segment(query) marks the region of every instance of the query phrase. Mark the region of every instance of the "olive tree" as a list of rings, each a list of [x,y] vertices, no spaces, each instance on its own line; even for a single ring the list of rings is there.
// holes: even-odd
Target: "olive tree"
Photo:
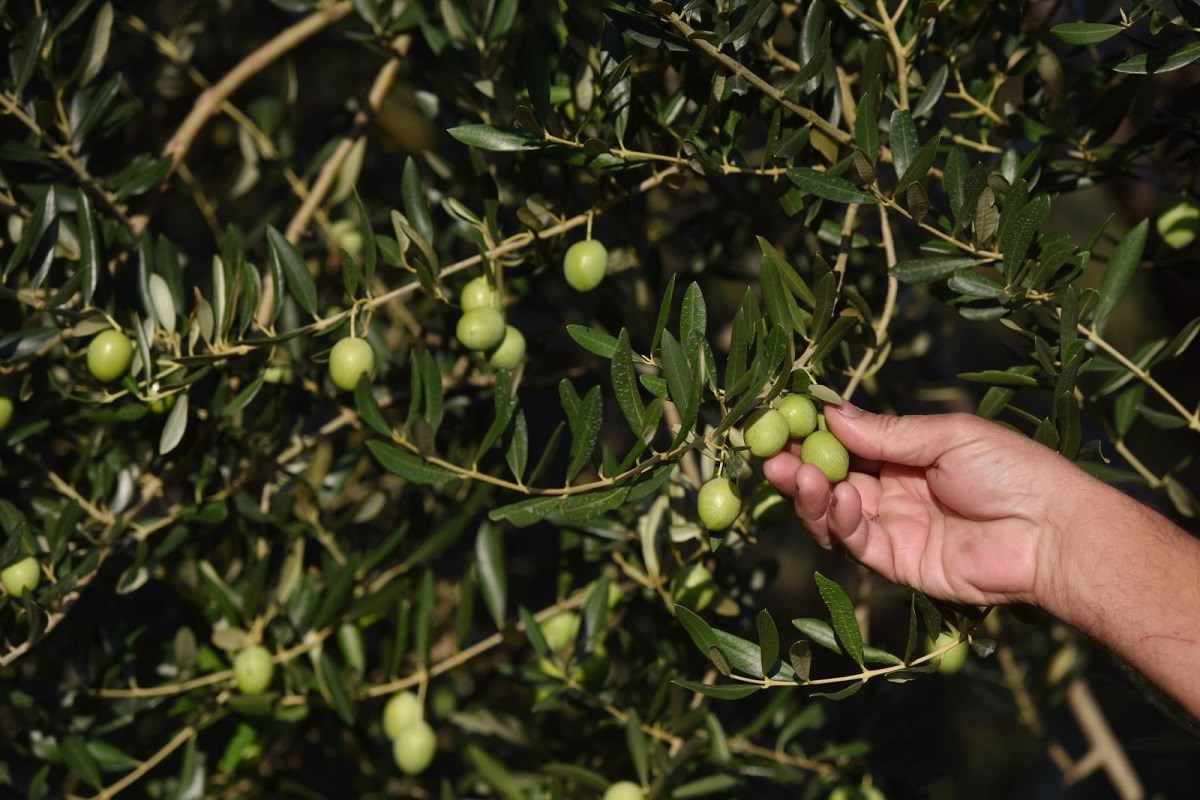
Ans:
[[[845,449],[821,427],[820,408],[848,399],[880,409],[971,409],[1188,518],[1197,513],[1191,458],[1200,424],[1187,360],[1200,320],[1144,312],[1148,276],[1184,282],[1198,228],[1196,110],[1200,7],[1194,0],[1134,4],[727,0],[576,2],[493,0],[274,0],[270,3],[0,2],[9,58],[0,83],[0,516],[4,594],[0,596],[0,780],[25,797],[663,797],[752,796],[782,785],[804,797],[878,797],[926,789],[947,763],[914,772],[883,757],[914,719],[888,707],[956,670],[1071,782],[1103,766],[1122,797],[1143,787],[1087,683],[1092,646],[1036,612],[953,606],[889,584],[810,544],[759,468],[789,437],[808,436],[831,481],[845,476]],[[1071,752],[1076,723],[1096,749]]]

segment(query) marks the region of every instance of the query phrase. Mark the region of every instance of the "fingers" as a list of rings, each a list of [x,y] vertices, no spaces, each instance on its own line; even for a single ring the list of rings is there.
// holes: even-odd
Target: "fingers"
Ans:
[[[865,460],[874,460],[912,466],[929,466],[935,463],[941,454],[977,434],[979,425],[987,424],[970,414],[956,414],[897,416],[874,414],[861,410],[847,402],[840,406],[826,405],[825,410],[826,420],[830,429],[851,453]]]
[[[771,485],[782,494],[790,498],[794,497],[796,492],[796,474],[801,462],[795,453],[789,452],[789,448],[764,460],[763,465],[764,476]]]

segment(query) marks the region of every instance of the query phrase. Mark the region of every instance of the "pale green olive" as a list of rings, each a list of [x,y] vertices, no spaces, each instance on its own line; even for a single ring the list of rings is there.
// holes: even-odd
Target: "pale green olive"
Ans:
[[[408,691],[394,693],[385,706],[383,714],[383,728],[386,736],[390,739],[395,739],[399,732],[410,725],[423,719],[423,710],[416,694]]]
[[[965,663],[969,654],[969,643],[962,642],[942,655],[937,671],[942,674],[954,674],[961,670]],[[959,635],[948,632],[943,632],[938,635],[937,639],[931,642],[927,640],[927,652],[933,652],[954,643],[959,640]]]
[[[801,461],[818,467],[831,483],[836,483],[845,479],[849,469],[849,454],[846,448],[831,432],[818,430],[804,440],[801,450]]]
[[[610,785],[603,796],[603,800],[644,800],[645,795],[640,786],[630,781],[620,781]]]
[[[8,594],[15,598],[20,598],[27,592],[36,587],[40,580],[40,565],[34,557],[28,556],[13,563],[0,572],[0,582]]]
[[[564,277],[570,286],[580,292],[586,292],[595,289],[603,280],[607,272],[608,252],[605,246],[597,240],[590,239],[574,243],[566,252],[563,264]]]
[[[14,404],[12,399],[6,396],[0,396],[0,430],[6,428],[10,422],[14,411]]]
[[[787,419],[777,410],[766,408],[757,411],[751,415],[743,431],[745,442],[753,455],[760,458],[772,456],[782,450],[789,437],[789,427]]]
[[[393,740],[393,754],[396,764],[405,774],[414,775],[421,773],[431,764],[437,749],[437,740],[435,732],[429,724],[423,721],[416,721],[400,729]]]
[[[256,695],[261,693],[270,685],[274,671],[274,663],[270,653],[266,648],[260,645],[255,645],[241,651],[235,656],[233,665],[235,680],[240,692],[246,695]]]
[[[329,360],[329,374],[334,384],[343,391],[352,391],[362,375],[370,376],[374,369],[375,359],[373,349],[367,340],[359,337],[347,337],[338,341],[331,350]]]
[[[730,527],[740,514],[741,500],[737,486],[725,477],[719,477],[706,482],[699,491],[697,501],[697,511],[701,524],[710,531],[722,531]]]
[[[457,323],[456,335],[465,348],[476,350],[489,350],[499,345],[505,336],[506,326],[502,314],[494,308],[482,307],[464,313]]]
[[[779,402],[777,409],[784,417],[788,424],[790,438],[804,438],[817,429],[817,409],[812,400],[805,396],[792,394],[785,397]]]
[[[559,652],[575,642],[580,626],[580,618],[578,614],[572,611],[563,611],[541,622],[539,627],[550,651]]]
[[[500,295],[489,282],[486,276],[478,276],[467,283],[463,288],[459,297],[459,302],[463,312],[470,311],[479,308],[500,308]]]
[[[110,329],[97,334],[89,344],[87,351],[87,365],[94,378],[103,383],[109,383],[121,377],[128,371],[133,359],[133,347],[131,341],[123,332],[114,329]]]
[[[522,333],[512,325],[506,325],[504,337],[498,346],[489,353],[488,360],[490,365],[499,369],[513,370],[524,360],[526,349],[526,342]]]

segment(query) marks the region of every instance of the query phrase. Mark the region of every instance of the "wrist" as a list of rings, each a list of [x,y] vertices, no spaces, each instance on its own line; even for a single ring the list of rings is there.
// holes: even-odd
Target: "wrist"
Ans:
[[[1073,485],[1063,487],[1067,501],[1048,518],[1041,538],[1034,592],[1036,604],[1063,621],[1089,632],[1101,623],[1098,614],[1111,577],[1107,572],[1120,568],[1121,552],[1139,532],[1139,517],[1145,510],[1121,491],[1081,473],[1082,480]]]

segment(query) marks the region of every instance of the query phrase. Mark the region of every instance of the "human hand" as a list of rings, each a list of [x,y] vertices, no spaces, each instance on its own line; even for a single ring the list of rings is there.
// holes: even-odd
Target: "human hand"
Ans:
[[[776,489],[793,499],[796,514],[821,546],[842,545],[856,560],[890,580],[947,601],[984,605],[1018,602],[1044,603],[1055,587],[1063,540],[1064,519],[1072,514],[1071,506],[1095,481],[1064,458],[1036,442],[993,423],[968,414],[893,417],[869,413],[848,404],[825,407],[828,426],[854,456],[848,479],[832,487],[817,467],[799,462],[797,441],[764,463],[764,474]]]

